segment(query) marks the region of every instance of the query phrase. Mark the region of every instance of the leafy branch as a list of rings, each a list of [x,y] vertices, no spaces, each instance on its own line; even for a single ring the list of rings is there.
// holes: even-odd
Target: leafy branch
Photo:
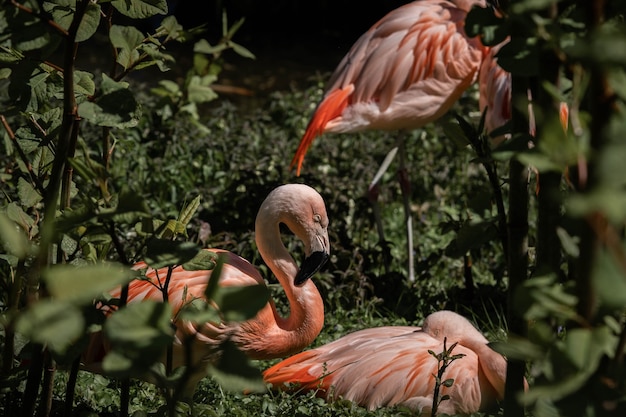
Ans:
[[[437,374],[432,374],[435,380],[431,416],[436,416],[439,406],[442,402],[450,399],[449,395],[445,394],[440,397],[440,393],[441,387],[451,388],[454,382],[453,378],[443,380],[443,375],[452,362],[467,355],[464,354],[452,354],[452,352],[459,342],[456,342],[448,348],[446,347],[447,339],[448,338],[444,337],[443,344],[443,351],[437,354],[430,350],[427,352],[437,360]]]

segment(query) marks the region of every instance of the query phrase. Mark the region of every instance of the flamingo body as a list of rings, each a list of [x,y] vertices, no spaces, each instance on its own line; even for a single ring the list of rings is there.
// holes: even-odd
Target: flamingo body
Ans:
[[[291,163],[291,167],[295,166],[299,175],[305,154],[315,137],[327,132],[354,132],[369,129],[389,130],[418,128],[442,116],[471,84],[476,80],[484,55],[488,51],[478,39],[468,38],[464,31],[465,16],[473,5],[484,6],[484,0],[421,0],[404,5],[387,14],[358,39],[332,75],[326,94],[314,113]]]
[[[188,271],[179,266],[173,269],[168,286],[168,300],[172,307],[174,324],[176,328],[173,361],[173,367],[185,364],[182,342],[186,340],[192,340],[192,363],[202,370],[201,364],[214,359],[218,346],[227,339],[233,342],[250,358],[259,359],[275,358],[298,352],[311,343],[321,330],[324,318],[323,302],[317,289],[309,278],[322,266],[329,254],[328,219],[323,199],[313,188],[301,184],[287,184],[273,190],[260,207],[256,222],[256,242],[261,255],[284,289],[292,310],[288,317],[281,317],[271,299],[253,318],[243,322],[215,322],[194,323],[176,318],[180,309],[187,303],[197,299],[205,299],[204,293],[211,276],[211,270]],[[219,286],[244,286],[264,284],[263,278],[254,266],[244,259],[230,252],[218,249],[206,249],[224,258],[224,264],[218,281]],[[164,285],[168,273],[167,268],[155,269],[149,267],[143,262],[138,262],[133,269],[145,269],[145,279],[130,282],[127,303],[133,303],[149,300],[163,301],[163,295],[159,288]],[[304,243],[305,258],[300,269],[281,241],[279,226],[280,222],[288,226]],[[93,339],[86,355],[86,363],[94,362],[98,347],[97,339]],[[113,297],[120,297],[121,288],[112,292]],[[97,369],[88,365],[86,369]],[[106,346],[100,335],[100,342]]]
[[[488,342],[476,328],[464,318],[450,311],[440,311],[427,317],[423,327],[399,326],[372,328],[354,332],[326,345],[300,353],[275,365],[264,372],[264,379],[276,388],[303,391],[313,390],[328,399],[341,397],[371,409],[402,404],[420,412],[430,415],[438,365],[437,359],[427,351],[431,350],[436,354],[443,352],[443,338],[447,337],[447,348],[458,342],[452,353],[465,355],[452,362],[443,374],[443,379],[453,379],[454,383],[449,387],[442,386],[440,395],[449,395],[451,399],[440,402],[439,411],[451,414],[468,414],[493,407],[497,399],[503,399],[506,368],[504,357],[487,347]]]

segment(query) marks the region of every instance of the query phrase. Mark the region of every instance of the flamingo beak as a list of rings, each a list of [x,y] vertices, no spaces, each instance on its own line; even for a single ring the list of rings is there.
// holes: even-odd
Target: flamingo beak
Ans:
[[[295,286],[301,286],[318,271],[325,264],[329,257],[329,253],[321,251],[317,251],[310,254],[312,255],[305,258],[294,280]]]

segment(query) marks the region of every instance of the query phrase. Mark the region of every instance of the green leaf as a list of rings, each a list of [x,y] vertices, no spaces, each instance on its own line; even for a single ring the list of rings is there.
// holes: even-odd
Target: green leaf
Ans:
[[[231,287],[219,287],[212,298],[219,307],[223,316],[226,321],[230,321],[239,322],[247,320],[255,316],[261,308],[265,306],[269,299],[269,289],[263,284],[258,285]]]
[[[46,345],[55,353],[63,354],[72,344],[78,340],[83,333],[85,324],[81,311],[76,307],[70,303],[54,300],[46,299],[37,302],[32,305],[19,316],[16,323],[16,330],[34,342]]]
[[[201,249],[193,242],[179,242],[166,239],[153,239],[148,242],[144,261],[153,268],[157,269],[168,266],[182,265],[195,257]]]
[[[537,75],[539,67],[539,54],[536,47],[536,38],[528,37],[530,38],[513,38],[507,43],[503,45],[497,55],[499,65],[505,70],[513,74],[528,77]]]
[[[117,59],[117,62],[126,69],[132,66],[138,60],[140,56],[137,49],[143,42],[145,38],[141,32],[132,26],[128,26],[112,25],[109,36],[114,47],[120,49]]]
[[[9,219],[13,221],[21,227],[24,231],[28,232],[32,235],[36,234],[37,230],[37,226],[34,220],[27,214],[23,210],[16,202],[12,202],[7,205],[6,214]]]
[[[131,18],[138,19],[144,19],[158,14],[165,15],[168,13],[167,0],[115,0],[110,3],[121,13]]]
[[[195,75],[191,77],[187,90],[188,98],[191,103],[204,103],[216,99],[218,96],[210,86],[218,78],[213,75],[199,76]]]
[[[457,233],[456,237],[446,248],[446,255],[452,257],[458,258],[466,254],[469,250],[478,248],[497,236],[496,219],[490,219],[485,221],[474,223],[469,222],[465,223]]]
[[[23,206],[26,207],[33,207],[39,203],[43,198],[39,192],[27,181],[24,178],[20,177],[18,181],[18,195]]]
[[[187,226],[200,206],[201,196],[196,196],[192,201],[181,210],[178,217],[178,221],[185,227]]]
[[[51,14],[55,22],[65,29],[68,30],[75,17],[76,7],[76,0],[57,0],[53,1],[47,1],[43,2],[43,9],[47,12]],[[81,42],[91,38],[96,31],[100,22],[101,10],[100,5],[96,2],[89,1],[85,14],[80,23],[76,36],[76,42]]]
[[[473,7],[466,16],[464,29],[469,37],[480,36],[481,42],[487,46],[494,46],[504,41],[508,35],[508,28],[506,25],[507,21],[495,15],[495,10],[491,7]]]
[[[12,221],[9,218],[5,213],[0,212],[0,241],[6,251],[20,259],[24,259],[30,252],[30,246],[27,238],[17,225]]]
[[[103,82],[102,80],[103,94],[94,102],[84,102],[80,104],[78,109],[80,116],[88,120],[92,123],[101,126],[124,128],[133,127],[137,125],[140,114],[140,108],[132,93],[127,89],[128,83],[118,83],[103,74]]]
[[[266,386],[264,382],[260,371],[251,365],[249,360],[231,341],[226,341],[220,345],[221,354],[218,362],[214,365],[210,365],[208,369],[210,375],[219,383],[221,387],[229,391],[236,392],[266,392]]]
[[[83,71],[74,71],[74,86],[76,94],[81,94],[89,96],[95,94],[95,84],[93,78],[93,74]]]
[[[111,350],[103,360],[103,369],[107,372],[117,376],[122,375],[141,374],[146,372],[150,366],[161,358],[167,346],[173,342],[174,331],[171,322],[172,311],[170,304],[149,300],[138,303],[131,303],[112,314],[105,323],[103,329],[104,335],[111,344]]]
[[[101,264],[82,266],[78,267],[71,265],[56,265],[44,270],[43,275],[50,293],[54,298],[67,302],[77,304],[87,304],[92,303],[95,298],[119,285],[129,282],[137,273],[121,265],[102,263]]]
[[[442,123],[443,130],[446,137],[451,140],[457,147],[462,149],[471,144],[470,140],[469,140],[464,131],[459,124],[453,122],[447,121]]]
[[[245,58],[254,59],[256,59],[255,55],[249,50],[246,48],[236,43],[230,41],[230,45],[234,52],[241,56]]]
[[[621,309],[626,303],[626,279],[623,269],[623,265],[610,253],[604,248],[600,248],[596,256],[596,259],[593,265],[592,282],[595,293],[602,305],[610,309]]]
[[[215,268],[218,260],[219,255],[214,252],[207,250],[201,250],[190,260],[182,264],[183,269],[189,271],[207,270],[211,270]]]

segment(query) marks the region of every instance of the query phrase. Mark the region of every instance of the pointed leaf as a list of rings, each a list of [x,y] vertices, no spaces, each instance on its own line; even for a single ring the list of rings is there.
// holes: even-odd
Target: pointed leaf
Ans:
[[[153,268],[157,269],[168,266],[172,266],[184,264],[194,258],[198,253],[200,249],[194,242],[179,242],[166,239],[154,239],[148,242],[147,247],[146,254],[144,259],[147,264]]]
[[[30,246],[28,240],[21,229],[12,221],[9,218],[5,213],[0,212],[0,241],[7,252],[23,260],[28,254],[30,250]]]
[[[220,310],[226,321],[232,321],[239,322],[247,320],[255,316],[261,308],[265,306],[269,299],[269,289],[263,284],[246,286],[236,287],[219,287],[213,297],[213,301],[219,306]]]
[[[127,0],[115,0],[110,3],[121,13],[131,18],[138,19],[144,19],[159,14],[166,15],[168,12],[167,0],[135,0],[131,1]]]
[[[51,295],[57,299],[76,304],[87,304],[93,302],[93,299],[117,286],[128,282],[137,274],[133,271],[120,265],[112,263],[108,264],[104,264],[91,265],[78,267],[70,265],[55,265],[45,270],[42,277],[46,280],[47,287]]]
[[[48,346],[52,351],[57,353],[62,354],[70,347],[72,343],[78,340],[83,333],[85,324],[82,314],[78,308],[69,303],[47,299],[36,302],[32,305],[19,316],[16,325],[16,330],[34,342],[41,343]]]
[[[161,358],[167,346],[173,342],[174,331],[171,325],[172,310],[170,304],[147,300],[139,303],[132,303],[112,314],[107,320],[103,328],[104,335],[111,344],[111,350],[104,359],[103,364],[104,370],[115,375],[141,374],[146,372],[150,366]]]
[[[190,203],[183,208],[179,214],[178,219],[181,224],[185,227],[187,226],[200,206],[200,202],[201,198],[200,196],[196,196]]]

